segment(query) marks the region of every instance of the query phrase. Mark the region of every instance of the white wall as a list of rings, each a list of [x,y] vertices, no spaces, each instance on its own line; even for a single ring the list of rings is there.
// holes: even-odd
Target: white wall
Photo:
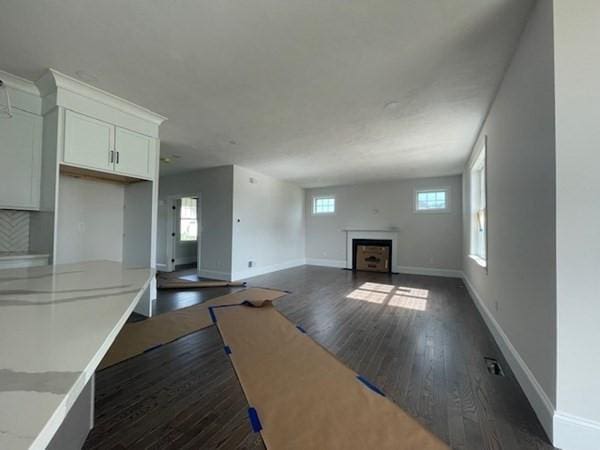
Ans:
[[[558,377],[557,413],[555,420],[556,445],[569,449],[596,449],[600,447],[600,203],[600,53],[598,49],[600,38],[600,3],[596,0],[555,1],[556,121],[557,226]]]
[[[152,255],[152,235],[152,225],[151,220],[153,212],[152,191],[153,187],[151,181],[139,181],[139,182],[128,184],[124,186],[124,193],[125,209],[123,231],[123,263],[129,266],[153,266]]]
[[[304,191],[296,186],[238,166],[234,166],[233,193],[232,279],[241,279],[273,271],[304,264],[305,235],[304,224]],[[253,261],[255,265],[249,269],[247,261]]]
[[[124,199],[125,187],[121,184],[110,182],[75,178],[70,176],[60,175],[59,202],[57,236],[57,246],[56,263],[61,264],[103,259],[121,262],[123,257]]]
[[[185,242],[177,242],[176,250],[175,255],[175,265],[188,264],[197,262],[197,241],[187,241]]]
[[[555,159],[552,2],[539,1],[533,11],[512,61],[481,131],[475,149],[481,145],[485,135],[488,136],[487,156],[488,216],[488,271],[479,266],[469,257],[469,187],[468,164],[464,176],[464,273],[474,298],[547,432],[551,434],[553,408],[556,390],[556,347],[555,226]]]
[[[398,228],[398,245],[395,251],[396,265],[405,268],[413,268],[416,272],[433,273],[447,271],[460,271],[462,264],[462,217],[461,176],[446,177],[423,179],[415,179],[324,188],[306,190],[305,204],[306,214],[306,256],[308,263],[344,267],[346,259],[346,234],[341,230],[350,228],[379,229]],[[450,213],[415,213],[415,189],[450,187]],[[332,215],[316,216],[312,214],[312,197],[333,194],[336,198],[336,213]]]
[[[158,264],[165,264],[167,230],[166,225],[166,219],[167,209],[164,204],[170,196],[180,196],[200,193],[202,197],[201,272],[204,276],[215,278],[229,279],[231,275],[231,260],[233,193],[233,166],[223,166],[175,175],[160,177],[159,186],[159,208],[157,250],[159,257]]]

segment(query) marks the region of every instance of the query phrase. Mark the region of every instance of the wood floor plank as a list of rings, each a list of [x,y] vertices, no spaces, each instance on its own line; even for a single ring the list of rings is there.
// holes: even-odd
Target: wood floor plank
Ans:
[[[467,450],[552,449],[540,424],[467,292],[461,280],[421,276],[361,273],[311,266],[303,266],[249,279],[249,285],[293,291],[276,305],[292,322],[302,325],[309,335],[348,365],[379,385],[393,401],[413,415],[454,449]],[[96,380],[96,426],[90,434],[84,448],[91,449],[185,449],[265,449],[259,434],[252,432],[247,416],[247,403],[216,330],[211,327],[97,373]],[[231,292],[231,288],[160,292],[156,310],[162,312],[195,304]],[[506,372],[505,378],[488,374],[483,359],[485,355],[497,358]],[[391,301],[394,292],[413,299],[423,310]]]

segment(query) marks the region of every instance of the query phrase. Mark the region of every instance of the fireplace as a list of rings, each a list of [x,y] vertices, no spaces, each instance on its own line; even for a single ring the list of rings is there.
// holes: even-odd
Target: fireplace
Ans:
[[[352,239],[352,270],[392,273],[392,240],[382,239]]]

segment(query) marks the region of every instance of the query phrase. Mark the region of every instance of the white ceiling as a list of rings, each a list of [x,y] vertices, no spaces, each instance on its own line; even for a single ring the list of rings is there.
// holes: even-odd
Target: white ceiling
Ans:
[[[181,158],[160,168],[165,174],[205,167],[234,163],[308,187],[350,183],[381,179],[459,174],[526,20],[534,0],[202,0],[0,0],[0,69],[35,81],[48,66],[74,76],[80,70],[98,79],[91,83],[170,118],[161,128],[162,155],[178,154]]]

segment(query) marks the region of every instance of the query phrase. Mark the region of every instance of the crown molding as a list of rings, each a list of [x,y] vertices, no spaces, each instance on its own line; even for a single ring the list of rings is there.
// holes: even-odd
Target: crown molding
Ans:
[[[31,81],[26,79],[9,73],[4,71],[0,70],[0,78],[5,84],[5,85],[14,89],[23,91],[33,95],[39,96],[40,93],[35,83]]]
[[[158,126],[168,118],[107,92],[64,74],[50,67],[35,84],[36,84],[42,97],[46,97],[61,90],[65,90],[82,96],[143,119],[155,124]]]

